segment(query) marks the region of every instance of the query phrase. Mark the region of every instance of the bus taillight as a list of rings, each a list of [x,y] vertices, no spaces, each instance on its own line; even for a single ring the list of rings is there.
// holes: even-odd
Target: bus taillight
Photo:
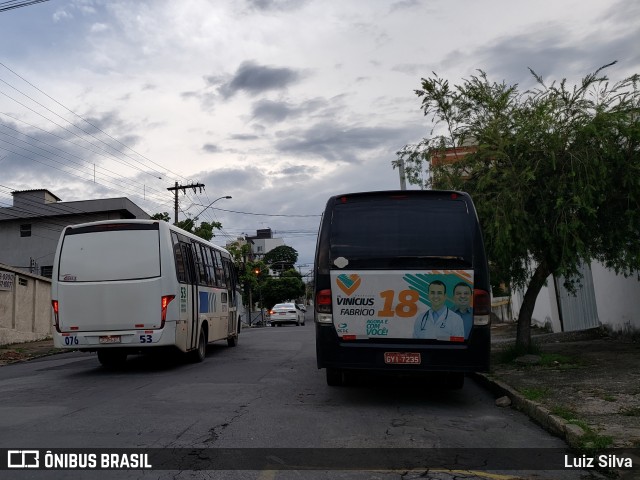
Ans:
[[[175,295],[166,295],[161,297],[161,324],[160,328],[163,328],[165,323],[166,319],[167,308],[169,304],[175,297]]]
[[[57,300],[53,300],[51,301],[52,305],[54,314],[54,324],[56,331],[60,333],[59,324],[59,305]]]
[[[474,325],[487,325],[490,323],[491,307],[491,297],[488,291],[478,289],[474,289],[473,294],[473,309]]]
[[[323,289],[318,292],[316,296],[316,308],[319,313],[332,313],[332,308],[331,289]]]
[[[317,292],[316,297],[316,319],[318,323],[323,324],[333,324],[332,313],[332,304],[331,289],[324,289]]]

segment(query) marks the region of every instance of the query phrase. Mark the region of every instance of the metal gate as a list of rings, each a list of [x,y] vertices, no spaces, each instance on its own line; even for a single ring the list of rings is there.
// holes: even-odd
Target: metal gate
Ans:
[[[564,285],[564,277],[554,277],[555,287],[562,331],[566,332],[583,330],[600,326],[597,310],[592,273],[590,266],[583,263],[579,269],[582,275],[580,282],[575,295],[569,292]]]

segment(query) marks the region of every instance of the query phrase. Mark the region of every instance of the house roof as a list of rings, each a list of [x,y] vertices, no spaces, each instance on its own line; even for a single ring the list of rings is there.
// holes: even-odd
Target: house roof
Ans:
[[[116,198],[89,200],[67,202],[41,203],[32,202],[27,206],[0,208],[0,222],[5,221],[13,221],[23,219],[31,219],[49,217],[58,217],[71,216],[82,217],[83,214],[89,214],[113,211],[122,211],[126,213],[125,218],[134,218],[147,219],[151,217],[148,214],[132,201],[125,197]]]
[[[48,194],[52,197],[58,202],[62,200],[61,199],[47,189],[32,189],[28,190],[16,190],[11,192],[11,193],[14,197],[16,194],[29,193],[44,192]]]

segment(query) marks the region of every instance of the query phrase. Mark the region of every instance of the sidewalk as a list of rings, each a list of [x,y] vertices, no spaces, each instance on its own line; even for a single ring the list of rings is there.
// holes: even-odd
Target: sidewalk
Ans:
[[[524,412],[550,432],[564,439],[572,447],[588,451],[606,448],[627,448],[640,449],[640,337],[610,335],[600,328],[587,331],[549,334],[532,329],[532,342],[539,347],[539,355],[508,359],[509,348],[515,345],[516,324],[497,323],[492,328],[492,365],[490,374],[478,374],[477,378],[502,398],[496,404],[505,402]]]
[[[540,348],[540,355],[505,361],[505,352],[515,344],[515,323],[495,323],[492,328],[492,371],[488,374],[477,374],[476,378],[495,393],[499,405],[512,406],[524,412],[550,432],[566,440],[572,447],[584,449],[619,448],[640,448],[640,337],[608,336],[601,328],[580,332],[549,334],[532,329],[532,341]],[[56,353],[51,339],[0,347],[0,366],[49,355]]]

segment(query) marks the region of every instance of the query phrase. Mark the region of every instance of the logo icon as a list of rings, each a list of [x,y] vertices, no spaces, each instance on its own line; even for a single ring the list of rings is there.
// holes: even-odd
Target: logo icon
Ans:
[[[8,450],[7,464],[8,468],[39,468],[39,450]]]
[[[361,283],[361,279],[359,275],[355,274],[348,275],[346,274],[342,274],[337,277],[337,284],[340,289],[348,296],[354,293],[359,287]]]

